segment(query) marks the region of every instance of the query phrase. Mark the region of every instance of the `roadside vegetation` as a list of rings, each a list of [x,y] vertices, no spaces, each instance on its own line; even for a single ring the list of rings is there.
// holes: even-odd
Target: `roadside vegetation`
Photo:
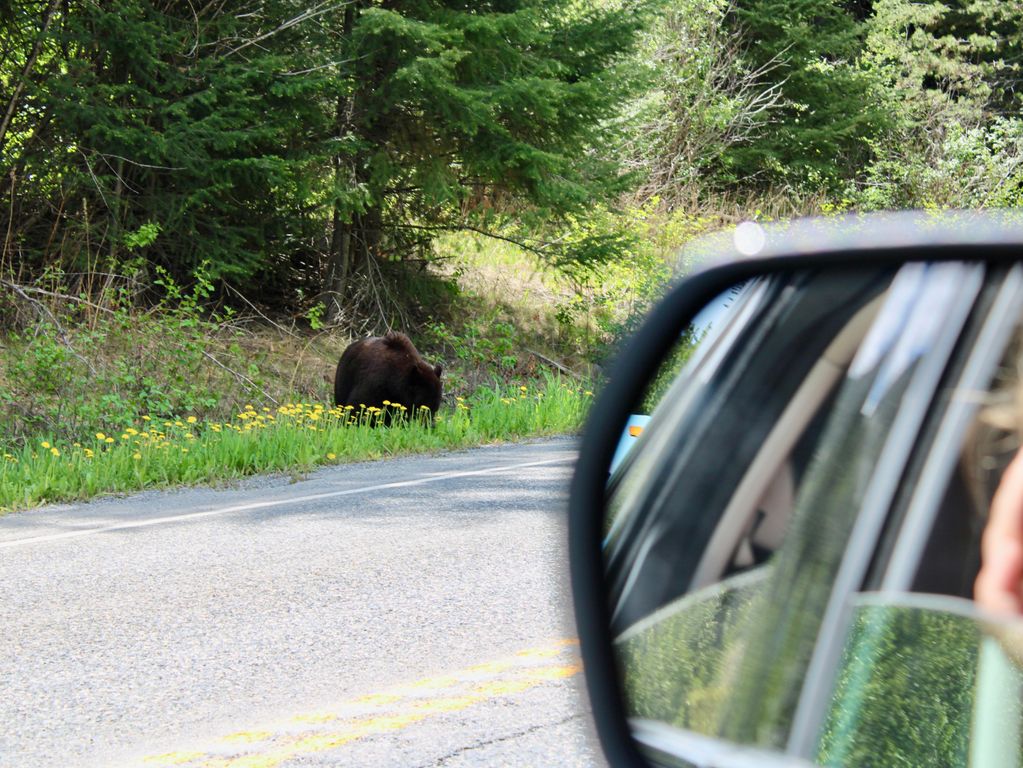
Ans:
[[[0,506],[270,471],[298,471],[325,462],[576,430],[615,350],[669,283],[691,269],[686,243],[743,221],[907,208],[1017,207],[1023,195],[1022,10],[998,0],[590,0],[514,0],[498,3],[348,1],[310,5],[280,0],[195,7],[153,0],[0,2],[0,453]],[[334,365],[350,340],[390,329],[405,330],[428,360],[444,364],[445,399],[435,428],[373,429],[342,424],[329,410]],[[299,402],[333,426],[321,434],[288,416]],[[272,427],[239,433],[240,413],[274,416]]]
[[[115,431],[83,434],[74,439],[38,439],[4,453],[0,465],[0,511],[50,501],[88,498],[96,494],[240,478],[252,474],[272,472],[302,473],[320,465],[462,448],[500,440],[570,432],[578,429],[592,393],[549,373],[537,387],[480,388],[467,398],[457,397],[455,406],[437,416],[433,426],[424,415],[407,415],[400,406],[393,407],[395,424],[384,428],[381,410],[328,407],[320,403],[287,402],[274,409],[247,404],[228,421],[200,421],[194,414],[170,421],[143,414],[133,425],[122,425]]]

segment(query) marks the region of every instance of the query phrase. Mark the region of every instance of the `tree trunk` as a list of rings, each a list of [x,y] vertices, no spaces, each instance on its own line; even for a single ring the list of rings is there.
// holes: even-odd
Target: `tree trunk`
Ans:
[[[344,210],[341,201],[335,201],[332,214],[332,231],[328,257],[327,274],[323,294],[326,300],[325,320],[329,325],[338,322],[342,312],[342,304],[349,290],[349,281],[352,273],[353,213],[349,210]],[[354,95],[341,94],[337,98],[335,125],[336,138],[341,139],[352,127],[354,111]],[[335,189],[339,189],[344,185],[350,188],[355,186],[355,169],[354,158],[338,153],[332,159]],[[346,40],[350,39],[354,28],[355,14],[355,2],[350,2],[345,11],[343,26],[343,35]]]

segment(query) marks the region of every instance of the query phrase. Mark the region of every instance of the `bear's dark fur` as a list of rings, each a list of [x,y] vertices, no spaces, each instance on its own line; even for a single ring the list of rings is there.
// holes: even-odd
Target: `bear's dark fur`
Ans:
[[[352,406],[356,412],[363,406],[384,409],[383,423],[390,423],[391,409],[385,409],[384,401],[405,406],[409,420],[419,416],[421,406],[428,408],[430,422],[440,406],[442,393],[441,376],[443,368],[439,365],[431,367],[420,355],[408,337],[401,333],[392,331],[381,337],[371,337],[354,342],[345,349],[337,365],[334,388],[334,399],[337,406]]]

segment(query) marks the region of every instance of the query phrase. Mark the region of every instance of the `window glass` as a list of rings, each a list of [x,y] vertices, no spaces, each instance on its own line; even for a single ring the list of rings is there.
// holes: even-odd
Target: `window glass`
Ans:
[[[980,696],[996,696],[997,701],[984,715],[998,723],[998,750],[1013,758],[1007,765],[1019,765],[1019,700],[1023,678],[1017,665],[1006,663],[997,643],[983,651],[986,633],[971,604],[958,611],[954,599],[931,605],[914,605],[911,598],[903,598],[907,605],[890,596],[862,595],[857,601],[833,699],[818,748],[817,763],[826,766],[895,765],[934,766],[970,766],[971,736]],[[981,656],[999,667],[995,690],[980,691]],[[972,765],[992,765],[973,761]]]
[[[1023,765],[1023,664],[1023,632],[1018,618],[992,616],[972,599],[981,561],[981,540],[995,488],[1020,443],[1023,330],[1021,315],[1023,292],[1017,269],[992,297],[965,346],[970,354],[962,377],[948,390],[948,408],[934,430],[943,436],[909,474],[905,496],[894,516],[902,523],[891,532],[891,558],[879,558],[871,582],[882,589],[853,595],[838,671],[814,757],[823,766],[891,765],[1007,767]]]
[[[605,547],[618,649],[629,715],[749,746],[782,750],[786,746],[814,649],[846,553],[868,496],[886,510],[896,489],[898,472],[916,446],[917,432],[982,283],[982,266],[910,265],[896,275],[867,272],[778,275],[758,313],[723,353],[712,375],[685,379],[669,391],[655,415],[661,438],[639,445],[631,466],[610,490],[609,509],[623,520]],[[939,323],[932,320],[938,304],[943,307]],[[877,479],[894,475],[888,486]]]

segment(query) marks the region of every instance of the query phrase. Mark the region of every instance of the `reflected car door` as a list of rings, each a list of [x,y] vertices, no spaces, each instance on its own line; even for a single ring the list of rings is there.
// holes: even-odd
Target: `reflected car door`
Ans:
[[[972,600],[972,588],[979,566],[979,542],[990,499],[971,482],[970,432],[976,427],[978,393],[987,393],[999,365],[1014,364],[1021,332],[1023,273],[1017,266],[1006,274],[990,274],[946,371],[944,381],[921,429],[921,446],[907,465],[880,543],[869,564],[853,565],[851,552],[843,566],[854,573],[865,570],[867,579],[847,593],[834,595],[829,609],[832,619],[818,641],[813,667],[824,672],[799,705],[806,720],[798,750],[826,766],[911,764],[916,765],[1020,766],[1020,696],[1023,684],[1018,664],[1009,664],[987,621]],[[1005,354],[1009,341],[1015,337],[1011,353]]]
[[[848,631],[851,597],[897,548],[885,534],[889,510],[904,508],[905,476],[929,452],[950,399],[944,393],[958,381],[978,331],[1002,289],[1003,275],[977,264],[908,265],[885,289],[884,300],[825,414],[826,424],[815,425],[812,415],[789,449],[796,465],[795,500],[782,544],[763,553],[748,564],[735,561],[749,531],[750,517],[729,520],[729,501],[786,408],[760,407],[756,415],[769,423],[757,428],[724,428],[729,440],[753,433],[748,457],[736,450],[735,478],[719,489],[700,481],[699,453],[685,449],[693,434],[680,432],[672,450],[635,458],[653,463],[644,475],[658,474],[658,481],[639,489],[615,488],[611,507],[638,504],[646,511],[643,528],[623,524],[620,538],[610,542],[608,564],[619,588],[612,597],[619,628],[618,646],[629,711],[654,760],[668,764],[702,764],[692,751],[695,736],[705,751],[709,739],[812,762],[826,756],[817,749]],[[736,404],[729,398],[756,385],[756,348],[745,352],[741,383],[708,392],[708,401],[727,391],[719,409],[699,412],[709,422]],[[642,553],[629,573],[615,573],[615,545]],[[698,440],[713,440],[714,431],[695,429]],[[688,412],[675,418],[675,429],[687,423]],[[714,764],[738,765],[718,756]],[[799,386],[781,390],[792,396]]]

